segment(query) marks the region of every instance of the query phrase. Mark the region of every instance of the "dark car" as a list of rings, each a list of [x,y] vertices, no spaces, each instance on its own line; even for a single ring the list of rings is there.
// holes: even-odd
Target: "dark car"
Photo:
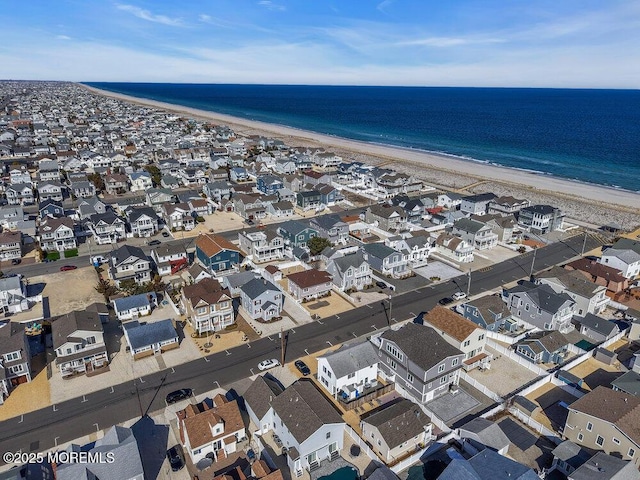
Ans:
[[[163,238],[164,236],[165,238],[170,236],[170,233],[166,231],[163,231],[162,234]]]
[[[71,265],[66,265],[61,267],[60,266],[60,271],[69,271],[77,269],[77,266]]]
[[[296,360],[294,363],[295,366],[302,375],[305,376],[309,375],[311,372],[308,366],[301,360]]]
[[[11,262],[12,264],[13,265],[17,265],[21,263],[21,259],[15,258],[14,259],[13,258]]]
[[[455,302],[454,301],[453,298],[449,297],[446,297],[441,299],[437,302],[441,305],[445,306]]]
[[[246,221],[245,219],[245,223],[248,225],[254,225],[254,223],[251,219],[247,219]]]
[[[381,281],[377,281],[376,284],[378,287],[383,289],[388,287],[388,286],[385,282]]]
[[[175,403],[190,397],[192,393],[192,389],[179,389],[181,390],[174,391],[170,393],[166,396],[166,403],[169,404]]]
[[[172,471],[175,472],[180,470],[184,467],[185,463],[184,462],[182,449],[180,445],[176,445],[172,447],[167,451],[167,457],[171,466]]]
[[[149,247],[150,246],[156,246],[161,245],[161,242],[158,240],[152,240],[148,242]]]

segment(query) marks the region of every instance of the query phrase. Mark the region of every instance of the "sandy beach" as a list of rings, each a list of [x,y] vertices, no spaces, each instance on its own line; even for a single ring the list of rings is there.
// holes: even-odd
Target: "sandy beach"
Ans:
[[[228,126],[241,135],[257,134],[279,138],[291,146],[321,146],[342,156],[346,161],[353,160],[383,166],[414,175],[431,185],[471,193],[491,191],[498,195],[512,195],[516,197],[529,199],[532,203],[550,203],[561,207],[568,217],[599,225],[617,223],[625,229],[631,229],[640,223],[640,195],[632,192],[566,180],[554,177],[421,151],[373,144],[306,131],[280,125],[248,120],[223,114],[119,94],[81,85],[94,93],[110,97]]]

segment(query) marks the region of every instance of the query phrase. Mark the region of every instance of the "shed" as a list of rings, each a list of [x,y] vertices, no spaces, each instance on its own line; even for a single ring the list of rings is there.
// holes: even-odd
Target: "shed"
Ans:
[[[594,358],[599,361],[608,365],[612,365],[617,359],[617,354],[608,350],[600,347],[595,350]]]
[[[556,373],[556,377],[560,380],[569,385],[577,388],[581,388],[583,383],[583,379],[573,374],[568,371],[562,370],[558,370]]]

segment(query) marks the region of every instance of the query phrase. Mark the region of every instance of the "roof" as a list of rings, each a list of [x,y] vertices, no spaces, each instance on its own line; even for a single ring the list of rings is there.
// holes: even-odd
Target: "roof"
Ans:
[[[51,323],[53,342],[54,349],[56,349],[68,341],[69,336],[76,331],[81,330],[102,332],[103,329],[100,318],[97,312],[81,311],[73,311],[58,318]]]
[[[567,346],[571,342],[560,332],[556,330],[552,331],[546,331],[533,333],[528,337],[520,341],[515,345],[528,345],[539,354],[540,350],[535,348],[532,344],[539,343],[547,352],[552,353],[557,351]]]
[[[455,220],[454,224],[454,228],[467,232],[474,234],[486,227],[485,223],[469,218],[464,217],[459,219]]]
[[[463,317],[449,309],[441,306],[438,306],[433,309],[423,316],[423,321],[428,323],[436,329],[445,333],[457,340],[462,342],[466,339],[477,329],[479,329],[478,325]]]
[[[462,200],[469,202],[487,202],[493,200],[498,197],[496,195],[490,192],[487,192],[483,193],[465,196],[462,197]]]
[[[482,317],[487,324],[491,324],[493,322],[493,318],[499,316],[496,321],[511,317],[511,313],[503,300],[497,295],[486,295],[466,303],[466,304],[474,307],[479,310]]]
[[[255,271],[249,270],[251,271],[241,271],[224,277],[224,280],[229,287],[232,288],[240,287],[251,280],[259,276]]]
[[[238,430],[244,429],[244,425],[239,407],[236,400],[231,401],[200,412],[196,412],[192,409],[188,408],[184,410],[186,417],[182,419],[181,426],[186,432],[188,436],[191,448],[195,449],[205,444],[209,443],[216,438],[223,438]],[[222,422],[224,426],[223,433],[216,435],[212,435],[212,426]]]
[[[114,309],[118,312],[126,311],[135,308],[139,308],[144,307],[150,305],[151,299],[155,297],[155,293],[142,293],[144,294],[133,295],[126,297],[120,298],[113,300]]]
[[[618,326],[613,322],[600,317],[591,313],[587,313],[584,318],[574,317],[574,321],[578,322],[580,325],[588,328],[607,337],[617,330],[618,330]]]
[[[596,388],[568,406],[570,410],[578,411],[614,424],[637,444],[640,444],[640,398],[621,391],[617,391],[601,386],[597,386]]]
[[[167,319],[150,323],[142,325],[137,321],[132,321],[123,323],[123,329],[126,330],[128,342],[133,351],[135,350],[158,343],[178,338],[178,335],[174,327],[171,319]]]
[[[380,337],[393,342],[404,352],[407,357],[419,367],[426,371],[438,364],[448,357],[458,355],[463,355],[461,351],[447,343],[433,328],[412,323],[408,323],[396,330],[386,330]],[[429,345],[430,348],[426,349],[424,345]]]
[[[110,255],[115,261],[115,266],[127,260],[128,258],[133,257],[144,260],[146,260],[147,256],[141,248],[125,244],[116,250],[111,252]]]
[[[502,479],[519,480],[539,480],[539,478],[531,468],[501,455],[490,449],[485,449],[477,454],[468,461],[481,480],[498,480]]]
[[[364,258],[362,253],[359,249],[356,253],[342,256],[343,257],[334,258],[331,260],[339,272],[343,272],[347,271],[351,267],[356,268],[362,265],[363,263],[368,264]]]
[[[509,295],[517,293],[526,293],[535,305],[544,311],[555,314],[567,301],[575,303],[567,294],[563,293],[557,294],[548,284],[543,284],[537,285],[527,281],[526,281],[506,291]]]
[[[403,399],[366,417],[362,421],[377,428],[389,448],[394,448],[424,432],[426,427],[431,423],[431,419],[423,412],[419,406],[406,399]]]
[[[269,409],[274,398],[283,392],[283,389],[280,384],[267,375],[263,376],[257,376],[243,395],[245,401],[256,415],[258,419],[262,419]]]
[[[530,206],[524,207],[519,211],[524,212],[530,212],[535,213],[541,215],[552,215],[555,211],[560,209],[549,205],[532,205]]]
[[[343,420],[334,407],[318,390],[310,380],[298,380],[290,386],[273,400],[272,405],[275,412],[285,425],[299,445],[326,424],[344,424]]]
[[[301,288],[308,288],[310,287],[328,283],[332,281],[332,276],[328,272],[315,269],[311,269],[300,272],[291,274],[287,276],[287,279]]]
[[[635,396],[640,396],[640,374],[632,370],[630,370],[621,375],[613,381],[612,380],[611,385],[620,390]]]
[[[283,230],[292,235],[296,235],[308,229],[314,230],[307,224],[297,220],[289,220],[284,222],[283,222],[278,225],[279,229]]]
[[[369,341],[353,344],[344,343],[338,349],[321,356],[317,359],[324,358],[328,363],[336,378],[341,378],[364,368],[377,364],[379,360],[375,347]]]
[[[575,469],[585,463],[592,455],[582,447],[568,440],[566,440],[559,444],[552,452],[553,456],[567,463]]]
[[[575,480],[636,480],[640,477],[637,468],[634,464],[603,452],[598,452],[578,468],[570,474],[570,479]]]
[[[394,249],[388,246],[381,243],[372,243],[370,244],[365,244],[361,247],[366,253],[380,259],[386,258],[395,253],[400,253]]]
[[[609,281],[622,283],[628,280],[622,275],[621,271],[609,266],[600,263],[594,260],[591,260],[587,258],[581,258],[565,265],[565,268],[569,267],[581,271],[585,272],[593,276],[603,278]]]
[[[477,417],[460,427],[460,437],[468,437],[478,441],[484,445],[498,451],[506,446],[510,445],[510,441],[497,423],[491,421],[481,417]],[[469,435],[463,434],[463,430],[471,433],[475,435]]]
[[[199,235],[196,241],[196,247],[202,251],[207,257],[211,257],[225,250],[228,250],[240,253],[240,249],[223,237],[219,235],[202,234],[204,235]]]
[[[571,292],[587,298],[590,298],[605,288],[588,280],[579,272],[565,269],[558,266],[554,266],[548,271],[540,273],[536,278],[539,279],[555,279],[567,290]]]
[[[261,278],[254,278],[254,279],[241,286],[240,287],[241,291],[245,293],[249,298],[254,299],[258,297],[264,293],[268,291],[273,291],[280,292],[280,289],[276,287],[273,283],[265,279]]]
[[[192,306],[197,305],[201,300],[208,305],[217,303],[224,296],[231,298],[231,295],[228,289],[223,288],[217,280],[207,276],[197,283],[190,285],[186,285],[183,289],[183,296],[191,302]]]

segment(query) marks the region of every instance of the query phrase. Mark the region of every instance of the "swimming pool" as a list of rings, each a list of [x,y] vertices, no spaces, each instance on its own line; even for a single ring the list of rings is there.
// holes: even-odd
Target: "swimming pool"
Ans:
[[[355,468],[348,466],[340,468],[329,475],[321,477],[317,480],[357,480],[359,477],[358,472]]]

